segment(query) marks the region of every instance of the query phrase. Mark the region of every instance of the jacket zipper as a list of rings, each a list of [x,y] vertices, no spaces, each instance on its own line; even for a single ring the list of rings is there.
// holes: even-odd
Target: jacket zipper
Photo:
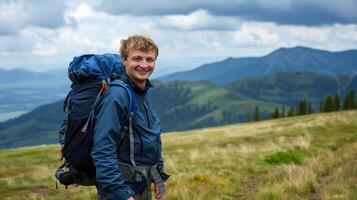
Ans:
[[[146,113],[146,115],[148,123],[149,128],[152,128],[150,117],[150,113],[151,115],[149,108],[148,110],[148,105],[146,101],[145,100],[144,98],[142,101],[142,102],[144,106]]]

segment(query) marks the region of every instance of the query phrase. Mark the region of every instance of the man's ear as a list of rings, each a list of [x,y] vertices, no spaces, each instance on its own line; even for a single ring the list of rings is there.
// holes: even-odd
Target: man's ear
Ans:
[[[127,59],[122,59],[122,63],[126,66],[127,62]]]

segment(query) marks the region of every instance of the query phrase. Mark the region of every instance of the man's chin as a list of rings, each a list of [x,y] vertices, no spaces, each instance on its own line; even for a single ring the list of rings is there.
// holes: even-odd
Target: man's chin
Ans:
[[[138,82],[146,82],[146,81],[148,78],[148,76],[137,76],[133,78]]]

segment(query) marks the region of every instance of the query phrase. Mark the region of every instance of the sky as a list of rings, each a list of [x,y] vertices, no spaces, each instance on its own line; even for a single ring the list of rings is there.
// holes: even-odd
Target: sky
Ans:
[[[332,51],[341,51],[349,49],[357,49],[357,0],[207,0],[86,0],[0,0],[0,69],[23,68],[38,71],[46,71],[61,68],[66,68],[74,56],[92,53],[100,54],[105,53],[118,53],[120,41],[132,34],[143,34],[152,37],[159,46],[159,54],[156,71],[160,75],[195,68],[202,64],[222,60],[228,57],[262,56],[280,47],[304,46]]]

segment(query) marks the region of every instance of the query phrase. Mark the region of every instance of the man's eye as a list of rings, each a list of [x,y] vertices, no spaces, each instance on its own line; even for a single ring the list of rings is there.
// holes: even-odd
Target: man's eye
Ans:
[[[148,61],[146,62],[155,62],[155,60],[150,58],[146,60]]]
[[[134,57],[133,60],[136,61],[140,61],[142,59],[139,57]]]

